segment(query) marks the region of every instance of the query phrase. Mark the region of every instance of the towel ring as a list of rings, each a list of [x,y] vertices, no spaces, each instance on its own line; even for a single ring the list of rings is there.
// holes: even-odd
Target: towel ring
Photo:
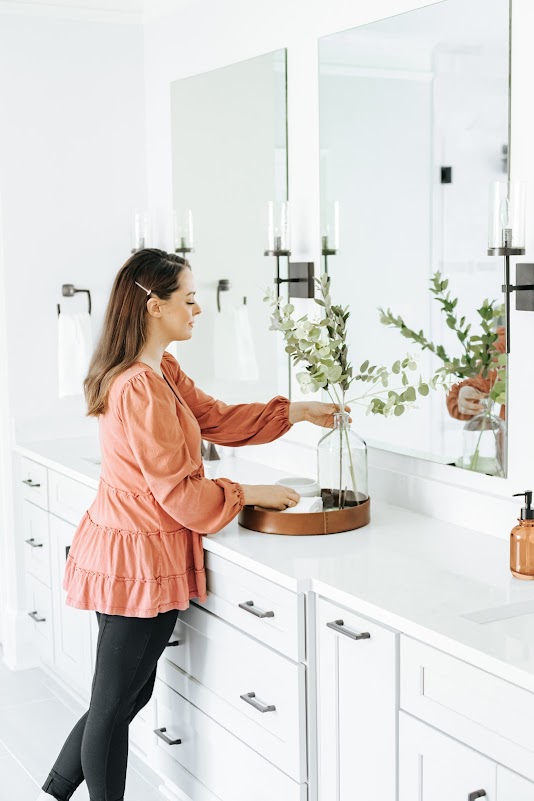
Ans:
[[[232,287],[231,283],[229,279],[219,279],[217,287],[217,309],[219,313],[221,311],[220,302],[220,291],[227,291]]]
[[[92,307],[90,290],[86,289],[78,289],[72,284],[62,284],[62,295],[66,297],[72,297],[76,294],[74,293],[83,292],[87,293],[88,297],[88,313],[91,314]],[[58,317],[61,314],[60,305],[58,302],[57,307],[57,311]]]

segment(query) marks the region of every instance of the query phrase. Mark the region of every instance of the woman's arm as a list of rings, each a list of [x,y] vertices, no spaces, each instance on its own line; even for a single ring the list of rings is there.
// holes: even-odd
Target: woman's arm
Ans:
[[[167,363],[172,370],[178,390],[196,418],[201,430],[202,437],[208,441],[217,444],[232,446],[241,446],[267,443],[276,440],[292,427],[293,422],[290,418],[290,407],[294,405],[285,396],[278,395],[266,403],[246,403],[229,405],[208,395],[196,386],[192,379],[185,374],[171,354],[167,354]],[[299,416],[293,412],[292,417]]]

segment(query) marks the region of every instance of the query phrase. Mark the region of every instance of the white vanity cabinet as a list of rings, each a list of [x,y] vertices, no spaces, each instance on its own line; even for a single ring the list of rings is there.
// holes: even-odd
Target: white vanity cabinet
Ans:
[[[401,636],[400,660],[401,707],[399,732],[400,744],[399,801],[473,801],[477,798],[486,798],[490,801],[534,801],[534,736],[531,723],[534,706],[534,694],[451,655],[406,636]]]
[[[318,801],[395,801],[397,778],[397,664],[398,633],[319,597],[317,611],[317,671],[318,787]]]
[[[209,595],[206,603],[193,602],[187,610],[181,611],[163,658],[159,661],[155,692],[157,744],[153,761],[169,784],[179,788],[195,801],[273,801],[306,801],[308,795],[306,753],[307,741],[306,714],[306,664],[295,659],[304,640],[304,600],[302,596],[206,550],[205,559]]]
[[[53,600],[55,668],[61,678],[80,694],[84,700],[89,700],[91,685],[91,637],[90,614],[94,614],[65,605],[66,593],[62,587],[65,564],[75,530],[75,526],[51,514],[50,519],[50,534],[52,554],[52,568]]]

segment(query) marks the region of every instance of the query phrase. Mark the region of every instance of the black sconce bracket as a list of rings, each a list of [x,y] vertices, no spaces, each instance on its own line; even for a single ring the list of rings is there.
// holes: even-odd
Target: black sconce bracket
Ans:
[[[314,267],[314,262],[291,262],[289,258],[291,254],[290,251],[264,251],[264,255],[272,255],[276,257],[276,276],[273,282],[279,286],[284,283],[288,283],[288,299],[292,297],[297,298],[315,298],[314,278],[315,274]],[[286,256],[288,260],[288,278],[280,278],[280,256]]]
[[[517,280],[521,282],[530,280],[532,283],[519,283],[513,286],[510,282],[510,256],[524,255],[526,249],[518,247],[510,247],[504,246],[497,248],[488,248],[488,256],[499,255],[497,256],[504,256],[504,268],[505,282],[502,286],[502,290],[505,295],[506,342],[506,353],[510,353],[510,297],[512,292],[516,291],[520,293],[516,298],[516,309],[527,310],[534,310],[534,297],[532,293],[534,290],[534,272],[527,271],[529,267],[534,269],[534,265],[517,265]],[[527,268],[524,272],[519,268]]]

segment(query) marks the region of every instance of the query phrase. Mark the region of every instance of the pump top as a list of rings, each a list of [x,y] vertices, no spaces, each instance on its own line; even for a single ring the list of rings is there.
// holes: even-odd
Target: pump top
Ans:
[[[525,499],[525,506],[521,510],[521,520],[534,520],[534,511],[532,508],[532,503],[533,491],[529,490],[523,492],[514,494],[514,497],[523,496]]]

